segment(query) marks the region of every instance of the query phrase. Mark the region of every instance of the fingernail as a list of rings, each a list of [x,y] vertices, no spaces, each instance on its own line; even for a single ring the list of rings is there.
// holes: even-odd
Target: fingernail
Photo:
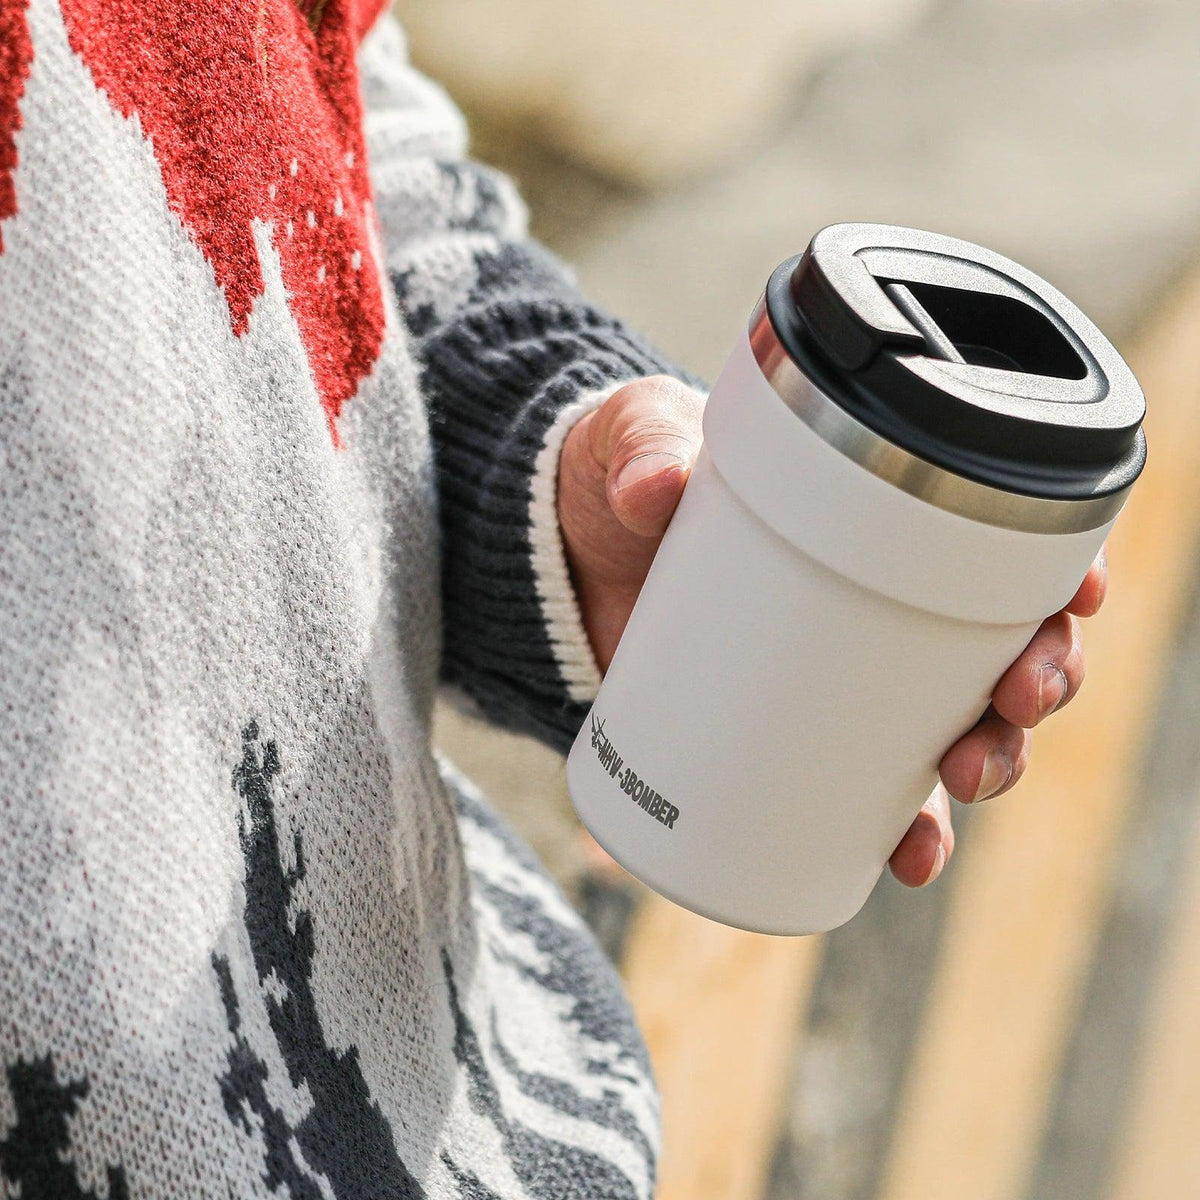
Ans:
[[[929,874],[921,886],[923,887],[927,886],[937,879],[944,867],[946,862],[946,851],[943,843],[939,842],[935,852],[934,860]]]
[[[1064,672],[1058,665],[1046,664],[1041,668],[1038,687],[1038,712],[1039,720],[1053,712],[1062,702],[1068,690],[1068,683]]]
[[[632,459],[620,470],[616,482],[616,490],[619,491],[671,468],[683,470],[684,465],[677,456],[667,452],[647,452]]]
[[[1013,769],[1013,762],[1006,753],[998,749],[992,749],[987,752],[983,769],[977,790],[972,802],[979,802],[992,796],[1009,782]]]

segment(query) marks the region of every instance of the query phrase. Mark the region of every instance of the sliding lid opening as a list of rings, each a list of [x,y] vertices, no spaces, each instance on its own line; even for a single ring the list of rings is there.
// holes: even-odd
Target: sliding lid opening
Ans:
[[[1137,477],[1145,461],[1144,397],[1130,369],[1109,341],[1073,303],[1035,274],[995,253],[959,239],[893,226],[845,223],[820,231],[804,254],[784,263],[773,275],[767,289],[767,311],[781,345],[815,384],[839,406],[877,433],[914,454],[958,475],[1007,490],[1050,499],[1087,499],[1124,490]]]

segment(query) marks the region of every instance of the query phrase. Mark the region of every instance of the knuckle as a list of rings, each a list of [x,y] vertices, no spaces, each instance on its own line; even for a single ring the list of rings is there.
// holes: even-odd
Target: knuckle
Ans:
[[[661,374],[642,378],[629,386],[636,396],[649,406],[674,414],[681,423],[689,424],[698,420],[704,405],[704,397],[693,388],[673,376]]]
[[[639,381],[650,388],[661,389],[667,389],[684,386],[681,382],[671,375],[664,373],[655,373],[644,377]]]
[[[621,432],[616,447],[616,457],[623,460],[634,456],[650,448],[678,449],[686,458],[700,441],[699,431],[683,427],[672,415],[659,412],[648,412],[637,415]]]

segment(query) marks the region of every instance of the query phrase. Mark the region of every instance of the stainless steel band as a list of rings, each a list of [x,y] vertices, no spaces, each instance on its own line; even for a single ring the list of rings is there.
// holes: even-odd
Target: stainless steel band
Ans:
[[[852,416],[816,387],[783,348],[770,321],[764,299],[759,302],[752,315],[749,329],[751,349],[764,375],[781,400],[826,443],[874,475],[929,504],[981,523],[1030,533],[1069,534],[1097,528],[1116,516],[1125,502],[1129,489],[1085,500],[1056,500],[1012,493],[965,478],[925,460],[892,443]]]

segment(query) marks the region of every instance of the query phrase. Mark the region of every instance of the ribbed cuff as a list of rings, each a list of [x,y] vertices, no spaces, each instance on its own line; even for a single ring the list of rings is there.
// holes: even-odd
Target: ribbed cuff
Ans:
[[[557,300],[498,299],[467,311],[424,342],[425,382],[430,399],[443,535],[443,678],[466,693],[491,720],[532,733],[561,750],[570,746],[599,682],[569,576],[556,513],[557,462],[568,428],[623,381],[669,370],[640,340],[594,309]]]

